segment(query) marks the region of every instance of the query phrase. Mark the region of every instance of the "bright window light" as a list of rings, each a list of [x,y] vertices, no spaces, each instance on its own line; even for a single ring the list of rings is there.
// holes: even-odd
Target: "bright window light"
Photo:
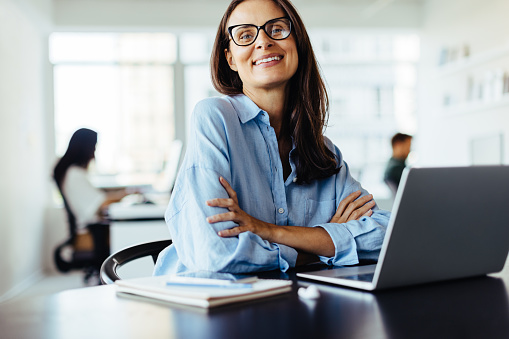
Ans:
[[[98,142],[96,154],[95,170],[99,173],[106,174],[156,172],[161,170],[174,137],[174,64],[176,60],[176,36],[168,33],[54,33],[50,40],[50,58],[54,67],[56,154],[60,156],[64,153],[72,133],[83,126],[98,131]]]

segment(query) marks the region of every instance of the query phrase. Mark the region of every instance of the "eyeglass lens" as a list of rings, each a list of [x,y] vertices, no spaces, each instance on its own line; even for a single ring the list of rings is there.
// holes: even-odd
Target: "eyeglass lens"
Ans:
[[[264,29],[264,30],[268,36],[275,40],[281,40],[286,38],[290,35],[291,29],[291,24],[289,20],[285,18],[275,19],[269,21],[262,26],[258,27],[254,25],[247,24],[233,27],[231,31],[232,38],[236,44],[241,45],[248,45],[254,42],[256,39],[260,29]]]

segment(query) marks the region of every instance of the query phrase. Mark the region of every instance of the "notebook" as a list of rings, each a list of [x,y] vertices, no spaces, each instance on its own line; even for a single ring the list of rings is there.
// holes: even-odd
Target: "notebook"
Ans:
[[[500,271],[504,266],[509,249],[509,166],[475,166],[469,167],[417,168],[405,169],[395,201],[392,213],[380,254],[378,264],[374,265],[354,267],[342,267],[319,271],[297,273],[298,277],[366,290],[376,290],[483,275]]]
[[[144,297],[171,303],[202,308],[209,308],[227,304],[262,298],[290,292],[292,288],[292,281],[285,280],[265,279],[259,279],[255,277],[250,277],[239,279],[232,275],[222,273],[206,272],[195,272],[201,276],[178,275],[172,276],[158,276],[139,278],[120,280],[115,281],[117,288],[117,293],[122,294],[126,294]],[[214,275],[214,278],[204,277],[202,273],[209,273]]]

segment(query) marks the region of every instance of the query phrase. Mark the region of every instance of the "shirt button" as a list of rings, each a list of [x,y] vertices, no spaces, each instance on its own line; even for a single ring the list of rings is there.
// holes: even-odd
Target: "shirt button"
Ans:
[[[284,213],[284,209],[283,208],[279,208],[278,211],[281,215],[282,214]]]
[[[294,183],[297,182],[297,178],[296,176],[293,180]]]

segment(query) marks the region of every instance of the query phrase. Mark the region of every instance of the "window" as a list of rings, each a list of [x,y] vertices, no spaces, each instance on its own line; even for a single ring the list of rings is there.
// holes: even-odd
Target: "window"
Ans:
[[[221,95],[214,89],[211,81],[210,70],[210,58],[215,38],[215,32],[196,32],[192,33],[187,33],[179,35],[179,56],[184,68],[185,96],[186,126],[189,126],[189,119],[197,102],[208,97]],[[187,132],[189,136],[190,132],[188,128]]]
[[[50,59],[54,66],[56,154],[61,156],[65,151],[72,133],[83,126],[98,131],[98,141],[95,166],[98,173],[105,174],[154,172],[161,170],[175,133],[174,118],[174,64],[176,60],[176,36],[168,33],[53,33],[50,39]]]

